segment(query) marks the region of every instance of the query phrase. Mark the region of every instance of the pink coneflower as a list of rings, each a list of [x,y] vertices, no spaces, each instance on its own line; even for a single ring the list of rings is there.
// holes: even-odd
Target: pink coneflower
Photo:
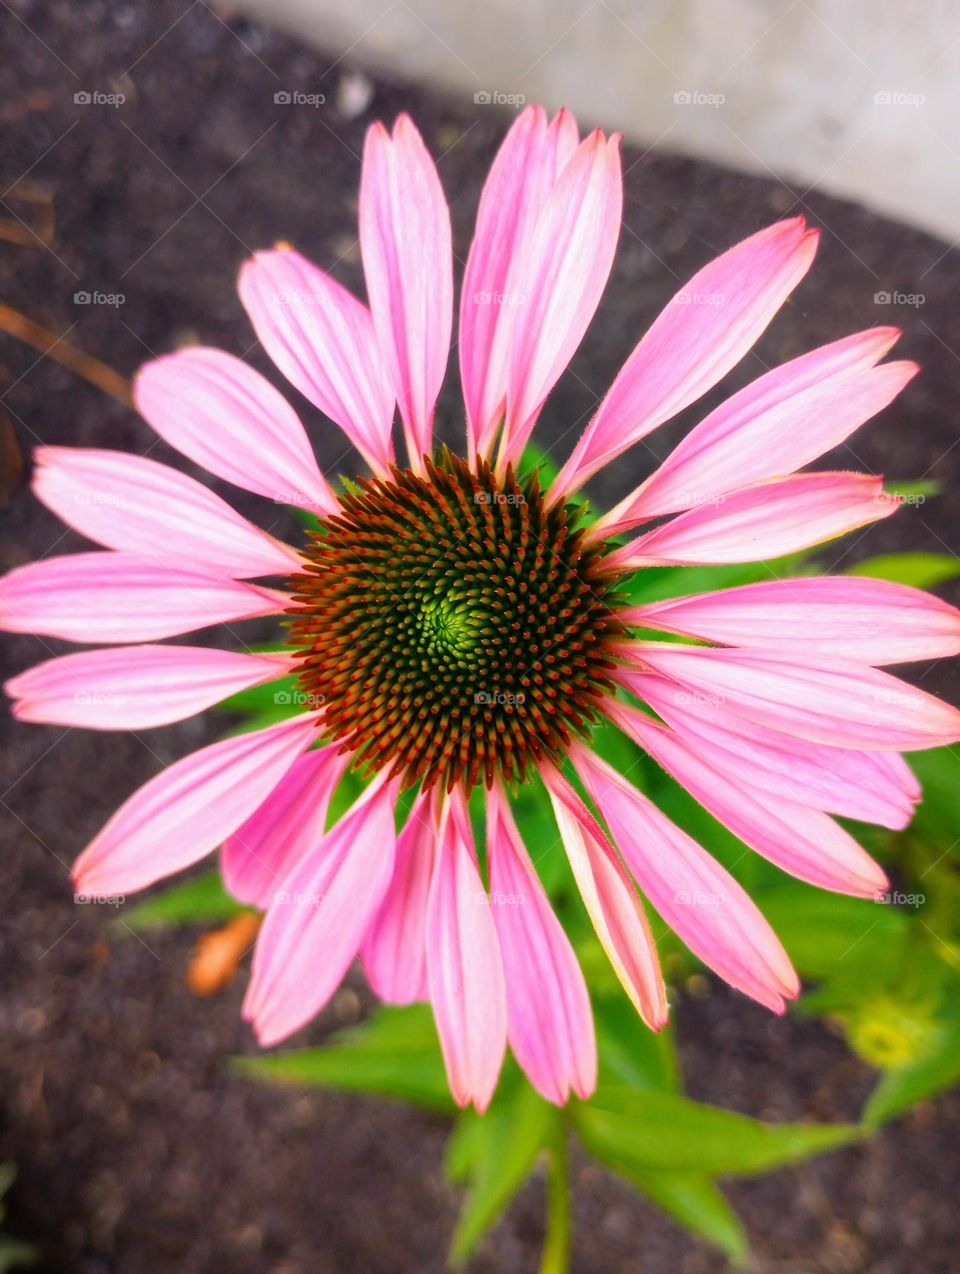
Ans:
[[[899,333],[875,328],[823,346],[761,376],[706,416],[643,484],[589,527],[569,497],[599,470],[715,385],[748,351],[811,265],[818,237],[798,217],[761,230],[705,266],[667,306],[630,356],[550,489],[517,467],[543,403],[583,337],[611,268],[622,214],[618,139],[595,132],[580,142],[572,116],[526,109],[509,131],[484,188],[461,296],[458,348],[466,418],[465,460],[433,446],[433,410],[446,369],[453,309],[450,224],[436,170],[411,120],[368,132],[360,194],[360,233],[369,307],[290,248],[259,253],[241,269],[239,294],[262,345],[291,384],[344,430],[372,472],[337,496],[319,471],[299,419],[276,390],[237,357],[191,347],[147,364],[135,382],[138,409],[167,442],[220,479],[316,513],[322,529],[294,548],[258,530],[200,483],[159,463],[118,452],[44,447],[37,452],[36,494],[66,522],[108,550],[45,560],[12,571],[2,583],[2,626],[102,646],[42,663],[7,683],[20,720],[135,730],[189,717],[237,691],[295,671],[302,714],[203,748],[161,772],[122,805],[76,863],[78,890],[129,894],[221,848],[226,884],[239,899],[266,910],[244,1009],[264,1045],[282,1040],[321,1009],[358,953],[374,990],[387,1002],[431,1001],[455,1100],[487,1106],[508,1044],[537,1090],[554,1103],[593,1091],[597,1059],[588,993],[572,949],[541,885],[510,808],[514,794],[535,773],[545,781],[573,873],[599,938],[632,1002],[654,1030],[667,1020],[665,990],[639,891],[706,965],[777,1013],[799,988],[786,952],[753,902],[725,869],[589,746],[594,725],[610,719],[746,844],[792,874],[826,888],[868,897],[886,886],[884,874],[833,816],[904,827],[920,792],[900,753],[960,738],[960,713],[876,667],[960,651],[960,612],[923,592],[866,578],[801,577],[628,607],[620,584],[649,565],[747,562],[803,549],[895,512],[877,477],[844,472],[797,473],[887,405],[917,371],[912,362],[881,362]],[[260,654],[154,643],[212,624],[272,614],[287,616],[289,652]],[[327,831],[330,797],[350,766],[371,779],[353,806]],[[479,868],[466,798],[474,788],[486,794],[486,875]],[[406,824],[395,832],[395,803],[402,788],[416,791]],[[395,459],[392,436],[399,407],[407,464]],[[280,576],[282,589],[247,581]]]

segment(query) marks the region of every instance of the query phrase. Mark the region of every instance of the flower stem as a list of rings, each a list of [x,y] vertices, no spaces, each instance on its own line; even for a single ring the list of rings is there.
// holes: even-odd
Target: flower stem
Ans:
[[[571,1209],[567,1137],[564,1123],[558,1119],[548,1151],[546,1187],[547,1195],[547,1229],[540,1268],[540,1274],[568,1274],[571,1244]]]

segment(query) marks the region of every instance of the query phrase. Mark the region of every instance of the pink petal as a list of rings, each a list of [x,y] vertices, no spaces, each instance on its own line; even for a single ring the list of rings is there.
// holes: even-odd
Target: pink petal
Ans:
[[[105,730],[151,728],[190,717],[242,690],[281,676],[291,668],[291,659],[283,654],[250,654],[210,648],[182,646],[137,645],[70,654],[38,664],[8,681],[4,688],[17,701],[12,709],[17,719],[37,723],[51,723]]]
[[[259,1042],[266,1047],[287,1037],[314,1016],[333,994],[357,952],[364,933],[384,896],[393,868],[395,846],[394,813],[395,792],[392,785],[375,781],[333,828],[291,869],[267,914],[256,945],[250,985],[244,1003],[244,1016],[253,1023]]]
[[[349,763],[349,754],[341,754],[338,743],[308,751],[298,757],[269,796],[222,845],[221,869],[226,889],[242,902],[267,910],[276,900],[278,889],[299,861],[323,841],[330,800]]]
[[[238,293],[257,335],[270,358],[292,385],[338,425],[376,471],[386,472],[394,456],[391,435],[394,412],[394,397],[377,343],[369,310],[341,285],[291,248],[259,252],[240,269]]]
[[[433,411],[446,370],[452,325],[452,249],[449,213],[436,168],[413,122],[405,113],[397,119],[392,137],[379,121],[368,130],[364,150],[360,194],[359,223],[364,270],[375,328],[397,399],[412,464],[418,465],[422,455],[431,449]]]
[[[623,570],[658,564],[715,564],[767,560],[807,548],[893,514],[900,505],[899,497],[883,491],[881,478],[866,474],[817,472],[764,483],[718,498],[715,507],[704,506],[686,512],[632,541],[611,555],[609,562]]]
[[[809,268],[817,246],[817,231],[808,231],[801,216],[772,225],[735,245],[702,269],[669,302],[627,360],[551,491],[557,497],[575,490],[595,472],[713,387],[750,349]]]
[[[280,503],[297,505],[322,515],[337,511],[337,500],[320,471],[302,425],[294,410],[269,382],[240,359],[214,348],[192,347],[157,359],[142,367],[134,383],[134,398],[138,411],[166,442],[214,475]]]
[[[515,262],[522,262],[533,249],[531,235],[557,178],[577,147],[577,127],[571,115],[563,109],[549,125],[543,107],[529,106],[516,119],[494,159],[481,196],[474,235],[462,285],[459,330],[460,369],[467,417],[468,451],[471,458],[478,452],[486,457],[505,411],[511,334],[519,297],[508,291],[509,273]]]
[[[15,569],[0,579],[0,630],[42,634],[80,642],[100,643],[149,641],[176,635],[209,625],[279,613],[290,603],[288,597],[278,591],[229,579],[210,576],[173,565],[165,566],[122,552],[91,552],[48,558]]]
[[[714,859],[616,771],[584,748],[577,747],[573,757],[578,773],[601,812],[643,893],[694,954],[732,985],[778,1013],[784,1012],[784,998],[793,998],[799,990],[798,979],[779,940],[745,891]]]
[[[628,623],[731,645],[825,655],[874,665],[951,656],[960,653],[960,611],[930,594],[904,585],[866,577],[839,576],[771,580],[725,590],[672,599],[629,609]]]
[[[487,1108],[496,1086],[506,1046],[506,991],[498,939],[484,887],[476,865],[467,816],[455,791],[447,800],[428,900],[426,934],[429,991],[451,1090],[456,1102],[462,1106],[472,1102],[481,1113]]]
[[[398,838],[394,874],[382,904],[364,940],[361,954],[365,972],[372,988],[381,999],[389,1003],[404,1004],[429,999],[426,959],[427,902],[437,846],[438,830],[431,813],[429,793],[421,793],[414,802],[408,820]]]
[[[872,897],[889,887],[885,873],[847,832],[825,813],[779,797],[772,798],[759,787],[726,776],[676,734],[653,721],[647,714],[619,703],[611,703],[609,711],[615,721],[722,824],[753,849],[790,874],[819,887],[862,897]]]
[[[305,714],[292,720],[216,742],[168,766],[126,800],[77,859],[73,873],[77,891],[93,895],[128,893],[145,887],[196,862],[219,845],[265,800],[317,733],[315,714]]]
[[[722,404],[688,434],[646,482],[601,521],[606,534],[629,528],[646,519],[708,503],[728,492],[756,482],[793,473],[844,441],[862,424],[888,405],[920,369],[914,362],[891,362],[878,367],[853,365],[831,371],[831,365],[842,361],[830,345],[768,373]],[[869,332],[834,344],[870,357],[890,343]]]
[[[173,557],[188,560],[194,569],[237,577],[290,573],[299,567],[299,554],[258,529],[202,484],[168,466],[143,457],[113,451],[63,447],[37,448],[33,491],[43,503],[74,529],[107,548],[122,550],[166,563]]]
[[[770,795],[827,812],[900,830],[911,820],[920,790],[911,771],[897,754],[859,751],[821,745],[778,732],[738,714],[716,696],[684,690],[678,683],[648,672],[631,673],[622,668],[622,678],[632,691],[650,705],[677,733],[708,756],[711,764],[745,784],[760,784]]]
[[[658,1030],[668,1022],[666,995],[652,934],[642,904],[630,879],[603,831],[575,791],[559,772],[551,768],[543,772],[564,846],[583,901],[598,937],[623,988],[646,1024],[654,1030]]]
[[[800,656],[777,652],[703,648],[662,643],[636,643],[634,650],[635,667],[650,667],[696,694],[710,694],[733,711],[770,728],[835,747],[898,751],[922,750],[960,740],[960,710],[878,669],[819,656],[813,664]],[[630,674],[620,669],[620,678],[630,685]]]
[[[563,1106],[572,1091],[581,1098],[589,1098],[596,1085],[597,1056],[590,1002],[586,985],[572,948],[533,867],[502,791],[494,788],[487,797],[487,829],[492,911],[500,946],[506,982],[508,1039],[516,1058],[537,1091],[549,1101]]]
[[[558,177],[546,204],[524,242],[522,258],[516,257],[507,282],[507,294],[518,298],[512,321],[505,424],[500,451],[501,462],[518,462],[545,398],[567,366],[596,310],[614,259],[622,212],[622,183],[619,150],[620,134],[606,138],[598,129],[583,142]]]

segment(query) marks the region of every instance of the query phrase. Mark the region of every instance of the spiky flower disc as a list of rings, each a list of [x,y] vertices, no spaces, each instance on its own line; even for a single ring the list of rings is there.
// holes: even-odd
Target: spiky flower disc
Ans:
[[[409,783],[463,785],[523,778],[532,760],[560,758],[574,735],[595,719],[594,704],[612,688],[610,645],[626,631],[616,617],[615,573],[604,566],[602,545],[585,546],[572,506],[547,508],[536,475],[520,482],[509,468],[501,481],[480,461],[476,472],[446,451],[426,462],[424,476],[394,467],[391,478],[362,481],[340,499],[341,511],[310,537],[305,570],[290,582],[296,605],[289,638],[303,654],[300,683],[311,702],[324,703],[324,731],[345,741],[375,770],[389,765]]]

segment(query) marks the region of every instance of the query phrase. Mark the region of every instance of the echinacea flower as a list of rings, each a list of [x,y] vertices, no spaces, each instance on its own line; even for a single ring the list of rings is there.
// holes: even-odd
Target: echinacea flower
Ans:
[[[276,389],[240,359],[214,349],[188,348],[149,363],[135,381],[138,410],[165,441],[219,478],[315,514],[319,528],[294,547],[266,535],[195,479],[145,458],[104,450],[41,447],[33,489],[63,520],[106,550],[48,559],[13,570],[0,584],[1,625],[98,647],[47,661],[7,682],[20,720],[134,730],[187,718],[238,691],[296,673],[299,715],[208,745],[168,767],[123,803],[75,864],[76,887],[89,895],[136,891],[222,847],[224,881],[240,900],[265,910],[244,1010],[264,1045],[284,1039],[321,1009],[358,953],[374,990],[387,1002],[431,1001],[455,1100],[488,1105],[508,1043],[536,1089],[554,1103],[593,1091],[597,1058],[589,999],[574,952],[549,902],[511,809],[517,791],[536,774],[545,782],[571,869],[597,934],[627,994],[652,1029],[667,1020],[665,990],[641,894],[708,967],[777,1013],[799,986],[782,944],[741,885],[590,745],[595,726],[611,720],[743,842],[788,872],[824,888],[871,897],[886,877],[835,816],[903,828],[920,792],[901,753],[957,740],[960,712],[879,668],[960,651],[960,612],[917,590],[867,578],[803,576],[628,606],[622,585],[648,566],[747,562],[792,553],[891,515],[898,505],[873,475],[801,471],[886,406],[917,371],[912,362],[882,362],[899,333],[878,327],[820,347],[764,374],[709,413],[640,487],[592,525],[571,497],[590,477],[714,386],[746,353],[811,266],[818,236],[797,217],[761,230],[709,263],[673,298],[627,360],[560,473],[546,491],[519,461],[544,402],[581,341],[611,270],[622,212],[619,140],[596,131],[581,142],[572,116],[529,108],[510,128],[485,185],[459,302],[459,358],[466,422],[464,459],[433,445],[433,414],[448,358],[453,312],[451,226],[436,170],[411,120],[368,131],[360,192],[360,233],[368,306],[288,247],[259,253],[241,269],[239,294],[261,344],[289,382],[345,432],[371,470],[338,495],[319,471],[298,416]],[[159,642],[209,625],[267,615],[286,616],[288,650],[259,654]],[[328,829],[329,802],[348,768],[370,780],[355,803]],[[485,879],[479,867],[467,803],[474,789],[486,800]],[[398,833],[395,806],[402,789],[414,790],[409,814]],[[393,452],[397,409],[407,461]]]

